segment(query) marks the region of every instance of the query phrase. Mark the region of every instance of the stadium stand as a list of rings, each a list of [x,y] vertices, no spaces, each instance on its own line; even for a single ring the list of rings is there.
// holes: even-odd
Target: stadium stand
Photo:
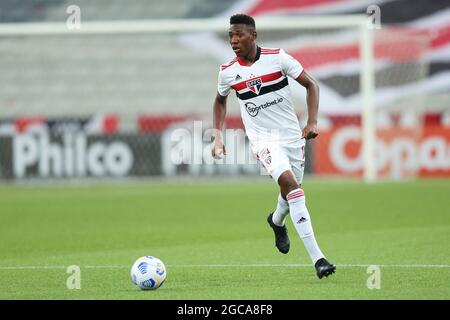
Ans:
[[[0,93],[0,103],[4,110],[3,117],[13,117],[21,115],[70,116],[107,112],[112,113],[189,113],[203,112],[211,105],[211,98],[214,94],[218,65],[224,62],[224,57],[196,50],[187,50],[186,45],[177,40],[177,36],[161,37],[138,35],[104,35],[87,37],[73,36],[69,37],[13,38],[1,39],[0,46],[2,52],[0,82],[3,89]],[[334,1],[327,0],[310,2],[290,1],[273,2],[263,1],[179,1],[173,0],[158,2],[139,0],[128,1],[126,6],[122,1],[95,1],[81,0],[73,1],[5,0],[0,3],[1,22],[64,21],[67,17],[66,8],[73,3],[82,7],[82,21],[102,20],[210,17],[229,13],[240,9],[255,16],[273,14],[299,14],[320,12],[331,13],[347,13],[364,12],[366,2],[347,0],[339,7],[333,7]],[[431,35],[431,42],[423,61],[427,64],[426,69],[413,65],[414,71],[401,81],[411,84],[428,77],[433,82],[429,86],[439,104],[448,88],[444,83],[448,77],[450,66],[447,53],[450,42],[448,21],[442,20],[449,8],[448,1],[377,1],[383,13],[382,23],[394,23],[418,35]],[[326,64],[333,62],[340,64],[351,59],[356,47],[344,47],[338,44],[324,49],[328,52],[303,50],[297,45],[287,45],[289,52],[299,59],[319,80],[323,88],[329,89],[342,99],[344,106],[358,88],[357,73],[350,71],[340,74],[335,65],[327,68]],[[382,89],[400,85],[392,74],[403,74],[399,68],[410,67],[405,64],[400,66],[388,66],[390,78],[379,77],[379,83]],[[185,88],[173,79],[194,76],[196,85]],[[171,87],[171,95],[161,95],[162,89]],[[381,51],[376,57],[382,60],[387,57]],[[212,92],[211,96],[206,97],[203,92]],[[326,41],[332,34],[321,37]],[[235,104],[232,112],[238,113]],[[183,52],[182,60],[178,52]]]

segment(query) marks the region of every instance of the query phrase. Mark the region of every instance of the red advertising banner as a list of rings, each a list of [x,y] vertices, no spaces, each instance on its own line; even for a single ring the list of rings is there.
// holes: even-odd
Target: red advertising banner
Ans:
[[[405,129],[397,127],[377,130],[376,155],[376,166],[380,176],[396,178],[408,176],[450,176],[450,128],[439,124],[428,124],[420,128]],[[362,175],[363,169],[363,160],[361,150],[362,131],[359,125],[341,125],[320,133],[319,137],[314,146],[314,170],[317,175],[334,175],[350,177],[357,177]]]

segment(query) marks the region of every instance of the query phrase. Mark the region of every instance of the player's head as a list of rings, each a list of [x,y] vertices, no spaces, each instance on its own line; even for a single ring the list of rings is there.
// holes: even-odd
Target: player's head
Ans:
[[[247,56],[254,47],[256,42],[257,34],[254,19],[250,16],[243,14],[236,14],[230,17],[229,40],[232,48],[236,55],[243,57]]]

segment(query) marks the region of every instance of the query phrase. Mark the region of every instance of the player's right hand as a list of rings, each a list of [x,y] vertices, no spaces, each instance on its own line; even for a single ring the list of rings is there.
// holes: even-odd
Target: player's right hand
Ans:
[[[213,143],[212,141],[211,153],[213,158],[216,159],[222,159],[226,154],[225,146],[221,140],[222,139],[214,139]]]

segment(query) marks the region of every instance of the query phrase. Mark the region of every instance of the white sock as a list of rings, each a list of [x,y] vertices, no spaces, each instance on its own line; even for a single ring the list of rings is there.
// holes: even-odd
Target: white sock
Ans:
[[[285,224],[285,220],[287,216],[289,213],[289,205],[288,201],[284,200],[281,195],[280,193],[278,196],[278,200],[277,207],[273,214],[272,219],[273,223],[278,226],[284,226]]]
[[[298,188],[292,191],[287,195],[287,199],[289,204],[290,213],[292,221],[299,235],[302,240],[307,251],[314,265],[320,258],[325,258],[319,247],[316,241],[312,227],[311,220],[309,213],[306,207],[306,201],[303,189]]]

